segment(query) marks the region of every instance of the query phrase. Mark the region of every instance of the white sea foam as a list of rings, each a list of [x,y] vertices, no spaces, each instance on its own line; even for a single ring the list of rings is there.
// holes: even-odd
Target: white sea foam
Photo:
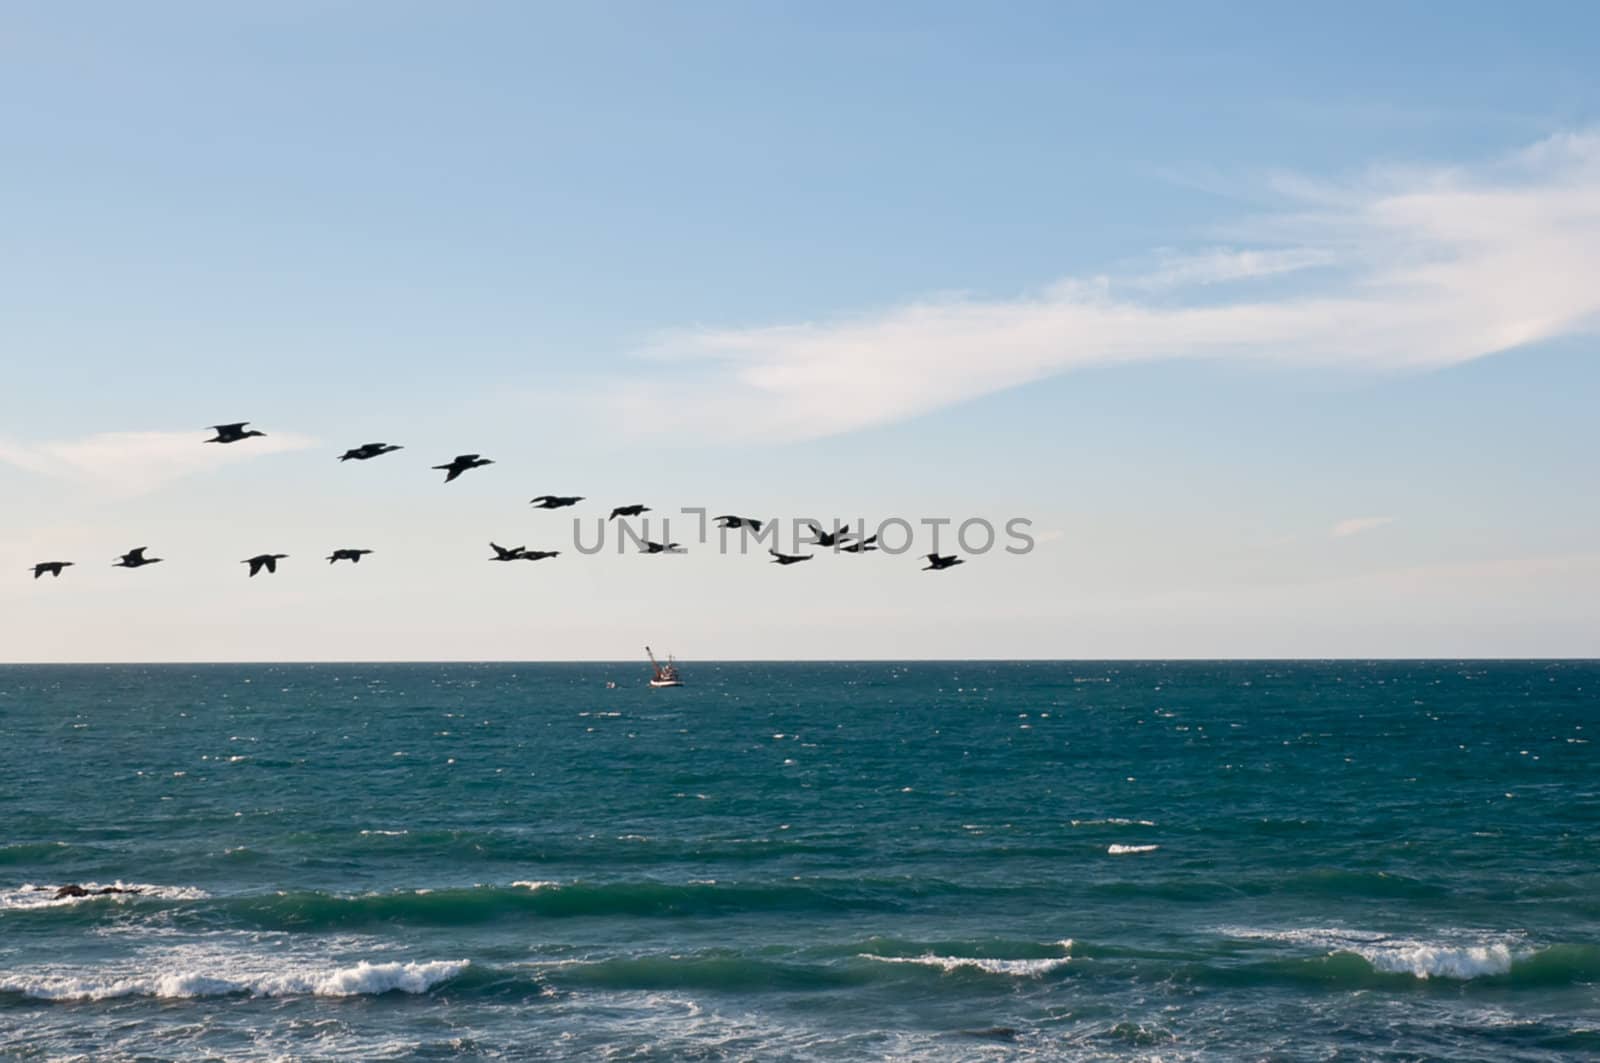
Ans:
[[[458,975],[470,965],[468,960],[376,964],[362,961],[352,966],[329,968],[289,968],[281,970],[238,970],[225,963],[215,970],[177,969],[133,975],[48,973],[32,974],[17,972],[0,975],[0,992],[13,992],[44,1001],[103,1000],[134,996],[176,999],[239,995],[263,997],[311,996],[344,997],[401,992],[419,994]]]
[[[1487,945],[1458,947],[1412,944],[1390,948],[1355,950],[1382,972],[1408,974],[1424,979],[1435,977],[1457,980],[1469,980],[1477,977],[1502,975],[1509,972],[1515,959],[1524,954],[1515,953],[1504,943]]]
[[[559,887],[560,883],[552,880],[519,880],[513,882],[512,886],[516,888],[523,888],[531,890],[536,890]]]
[[[930,954],[914,957],[893,957],[862,953],[859,958],[885,963],[922,965],[937,968],[948,974],[961,969],[975,969],[991,974],[1019,977],[1037,977],[1066,966],[1071,962],[1070,957],[1056,957],[1021,959],[1001,959],[976,957],[942,956]]]
[[[204,899],[210,895],[206,891],[192,887],[123,882],[119,880],[112,883],[78,882],[89,894],[82,897],[55,897],[60,885],[42,885],[27,883],[17,888],[0,890],[0,909],[23,910],[57,907],[99,902],[123,903],[139,899],[184,900]],[[96,893],[92,891],[113,887],[126,892],[119,893]]]
[[[1154,851],[1161,847],[1156,844],[1135,845],[1119,844],[1111,844],[1106,851],[1111,855],[1120,855],[1146,853]]]
[[[1070,821],[1070,825],[1074,827],[1101,826],[1131,826],[1154,827],[1156,823],[1147,819],[1136,819],[1121,817],[1109,817],[1096,819],[1080,820],[1075,819]]]
[[[1517,946],[1503,941],[1465,940],[1446,942],[1425,942],[1367,931],[1336,928],[1306,928],[1279,930],[1225,927],[1218,931],[1234,938],[1270,940],[1322,949],[1329,955],[1342,953],[1360,956],[1379,972],[1410,975],[1420,979],[1438,978],[1461,981],[1508,974],[1517,961],[1531,957],[1536,950]]]

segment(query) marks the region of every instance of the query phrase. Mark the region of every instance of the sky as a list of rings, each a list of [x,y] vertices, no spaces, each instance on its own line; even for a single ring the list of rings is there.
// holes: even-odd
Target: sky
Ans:
[[[1584,4],[1221,5],[301,2],[7,4],[0,26],[0,661],[637,659],[645,644],[697,659],[1600,656],[1600,73],[1600,9]],[[794,518],[912,525],[910,549],[770,565],[763,544],[723,552],[684,508],[779,519],[787,550]],[[613,505],[647,504],[687,553],[650,556],[577,550]],[[962,552],[950,529],[970,519],[1001,529],[994,550]],[[563,551],[539,563],[488,564],[488,541]],[[227,446],[205,444],[208,425],[244,419],[268,435]],[[447,485],[430,467],[474,451],[496,461]],[[962,566],[922,572],[936,519]],[[166,561],[138,572],[111,568],[113,557],[142,544]],[[365,464],[334,459],[368,440],[406,448]],[[247,578],[244,557],[288,553],[277,574]],[[568,511],[528,507],[542,493],[586,496]],[[357,567],[322,560],[340,546],[375,550]],[[1010,554],[1004,524],[1021,519],[1033,548]],[[44,560],[74,560],[59,580],[30,573]]]

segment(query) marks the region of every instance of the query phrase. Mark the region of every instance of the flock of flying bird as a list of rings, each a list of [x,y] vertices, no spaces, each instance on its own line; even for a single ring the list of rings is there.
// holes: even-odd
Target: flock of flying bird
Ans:
[[[812,544],[849,553],[865,553],[877,550],[876,535],[860,537],[844,528],[828,532],[815,522],[808,522],[813,532]],[[558,556],[561,551],[503,547],[491,542],[492,562],[536,561]],[[495,463],[476,454],[462,454],[444,464],[431,467],[446,473],[444,482],[449,483],[470,470]],[[216,434],[205,443],[230,444],[267,434],[257,430],[246,430],[247,421],[213,426]],[[338,461],[364,461],[403,449],[399,444],[367,443],[344,452]],[[277,573],[277,563],[290,555],[275,553],[257,555],[239,562],[249,566],[248,576],[254,577],[262,571]],[[162,558],[146,556],[147,547],[137,547],[119,556],[112,566],[133,569],[161,562]],[[585,500],[583,496],[540,495],[530,501],[535,508],[550,509],[566,508]],[[753,518],[725,514],[716,518],[721,529],[749,529],[759,535],[763,522]],[[55,579],[75,561],[43,561],[32,566],[34,580],[48,573]],[[356,563],[373,550],[361,548],[337,548],[325,559],[331,564],[344,560]],[[942,570],[964,563],[958,556],[929,553],[924,571]],[[640,544],[644,553],[683,553],[679,543],[645,541]],[[638,516],[650,511],[648,506],[633,504],[614,508],[607,519]],[[784,566],[810,560],[813,554],[786,554],[770,548],[774,563]]]

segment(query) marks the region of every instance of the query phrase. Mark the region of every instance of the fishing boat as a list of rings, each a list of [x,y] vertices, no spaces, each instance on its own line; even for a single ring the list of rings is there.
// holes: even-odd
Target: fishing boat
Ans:
[[[683,685],[674,659],[669,653],[668,662],[664,666],[655,658],[652,650],[647,646],[646,651],[655,673],[649,682],[650,687],[677,687]]]

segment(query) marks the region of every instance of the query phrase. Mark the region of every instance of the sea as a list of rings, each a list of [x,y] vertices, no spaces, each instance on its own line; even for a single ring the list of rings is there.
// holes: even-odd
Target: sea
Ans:
[[[0,1058],[158,1060],[1565,1060],[1600,1055],[1600,661],[683,663],[683,688],[649,689],[647,664],[601,663],[0,666]]]

